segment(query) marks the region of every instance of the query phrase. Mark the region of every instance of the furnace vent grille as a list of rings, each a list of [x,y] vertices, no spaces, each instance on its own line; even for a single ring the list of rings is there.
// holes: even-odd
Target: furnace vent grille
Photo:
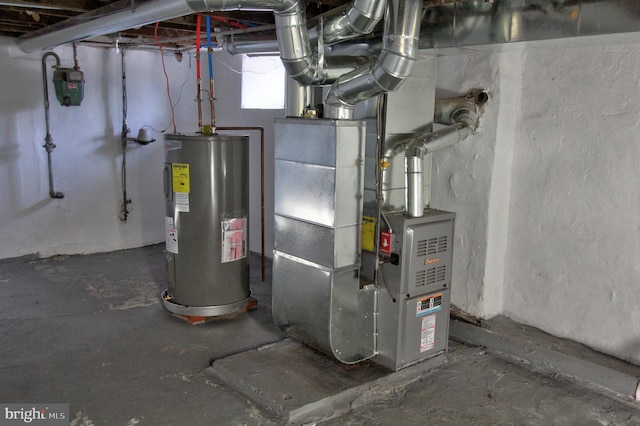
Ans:
[[[421,257],[435,254],[447,251],[448,245],[448,236],[440,236],[442,237],[431,238],[424,240],[418,241],[417,248],[417,257]]]
[[[445,280],[446,276],[446,265],[441,265],[443,266],[433,267],[425,270],[421,270],[417,272],[416,277],[416,287],[427,285],[431,285]]]

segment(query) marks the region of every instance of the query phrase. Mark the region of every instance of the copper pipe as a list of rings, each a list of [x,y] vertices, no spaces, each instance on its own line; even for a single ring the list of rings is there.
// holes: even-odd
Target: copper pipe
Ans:
[[[214,101],[215,103],[214,88],[214,79],[210,77],[210,97],[209,99],[210,103],[211,125],[212,130],[214,133],[216,129],[215,116],[215,108]],[[211,47],[208,48],[211,49]]]
[[[217,127],[216,130],[227,131],[233,131],[256,130],[260,131],[261,164],[260,166],[261,180],[261,275],[261,281],[266,282],[265,261],[265,190],[264,167],[264,127],[250,127]]]

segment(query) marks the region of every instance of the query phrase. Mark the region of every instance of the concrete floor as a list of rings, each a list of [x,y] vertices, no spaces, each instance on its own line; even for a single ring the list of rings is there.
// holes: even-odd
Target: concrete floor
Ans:
[[[259,258],[252,259],[251,283],[253,295],[258,301],[258,309],[224,320],[216,320],[193,326],[170,315],[160,304],[159,293],[165,288],[163,244],[139,249],[83,256],[61,256],[45,259],[25,257],[0,261],[0,403],[53,402],[70,403],[70,425],[256,425],[322,422],[329,425],[518,424],[640,424],[639,403],[597,393],[570,381],[538,373],[477,348],[454,343],[449,354],[432,361],[433,366],[417,365],[393,374],[367,362],[349,369],[287,338],[272,324],[270,282],[260,283]],[[247,391],[211,373],[215,365],[241,373],[245,367],[266,383]],[[295,421],[264,403],[272,395],[282,396],[284,409],[298,409]],[[276,367],[299,372],[294,392]],[[338,407],[341,397],[349,398],[347,408],[334,408],[318,416],[318,405]],[[291,407],[298,393],[308,395],[297,407]],[[306,419],[302,417],[309,406],[317,410]],[[308,399],[320,399],[322,403],[310,403]],[[421,371],[413,380],[409,376],[416,371]]]

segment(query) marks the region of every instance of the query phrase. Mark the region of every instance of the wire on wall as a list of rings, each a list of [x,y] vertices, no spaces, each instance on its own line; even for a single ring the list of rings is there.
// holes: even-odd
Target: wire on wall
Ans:
[[[172,122],[173,128],[173,133],[177,133],[177,130],[175,120],[175,113],[170,91],[169,78],[166,69],[164,58],[163,48],[159,40],[158,35],[158,30],[159,22],[156,22],[154,30],[154,38],[157,46],[159,47],[161,58],[164,75],[165,75],[167,92],[168,97],[171,111]]]

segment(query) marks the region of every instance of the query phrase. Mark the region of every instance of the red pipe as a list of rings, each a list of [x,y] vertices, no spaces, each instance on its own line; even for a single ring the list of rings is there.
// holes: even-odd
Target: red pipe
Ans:
[[[249,26],[240,22],[219,16],[211,15],[210,18],[218,21],[226,23],[233,27],[240,28],[248,28]]]

